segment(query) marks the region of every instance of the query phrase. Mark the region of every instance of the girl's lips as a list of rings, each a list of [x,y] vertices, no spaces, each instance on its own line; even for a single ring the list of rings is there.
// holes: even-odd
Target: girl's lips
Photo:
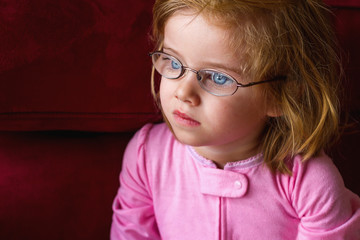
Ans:
[[[181,112],[177,110],[173,112],[174,117],[175,121],[181,125],[187,126],[189,127],[193,127],[201,125],[199,124],[201,123],[197,121],[188,116],[184,113]]]

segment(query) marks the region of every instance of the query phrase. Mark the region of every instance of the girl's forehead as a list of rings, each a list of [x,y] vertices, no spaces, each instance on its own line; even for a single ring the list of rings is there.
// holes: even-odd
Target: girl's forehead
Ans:
[[[248,24],[252,22],[249,18],[245,17],[239,17],[235,23],[232,18],[227,19],[227,18],[223,16],[219,16],[214,12],[205,10],[201,12],[188,8],[184,8],[176,11],[166,20],[163,31],[163,38],[166,33],[169,37],[169,32],[173,29],[178,29],[175,31],[182,31],[187,30],[196,26],[198,27],[197,33],[201,33],[206,37],[208,28],[209,29],[218,31],[218,39],[222,41],[226,45],[238,51],[242,51],[241,48],[246,46],[242,44],[244,41],[244,29]],[[199,31],[204,29],[206,31]]]
[[[170,38],[174,35],[181,39],[182,39],[181,35],[186,35],[190,33],[195,43],[198,40],[205,42],[207,40],[213,40],[215,37],[217,41],[222,43],[222,45],[226,43],[230,34],[229,30],[223,27],[211,20],[204,14],[198,14],[192,10],[188,9],[176,11],[172,16],[170,16],[165,25],[164,33],[165,37]]]
[[[224,29],[228,29],[232,27],[232,25],[229,20],[225,17],[224,16],[220,16],[219,13],[213,12],[215,11],[209,11],[205,10],[200,12],[197,10],[189,8],[184,8],[176,11],[169,17],[169,19],[173,17],[185,16],[189,17],[190,22],[197,18],[201,18],[202,19],[204,23],[215,26],[220,27]]]
[[[189,12],[182,12],[177,12],[177,13],[170,17],[165,26],[164,37],[165,35],[165,42],[180,43],[180,41],[182,45],[186,44],[195,45],[193,44],[202,45],[216,45],[218,49],[219,47],[224,48],[226,44],[229,33],[224,29],[217,26],[211,23],[201,14],[199,15],[189,14]]]

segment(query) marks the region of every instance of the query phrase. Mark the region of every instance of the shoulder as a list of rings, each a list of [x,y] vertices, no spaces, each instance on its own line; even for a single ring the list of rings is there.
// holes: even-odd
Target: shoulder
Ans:
[[[318,156],[311,158],[304,162],[302,156],[296,156],[293,160],[292,174],[293,186],[293,194],[294,200],[300,201],[306,198],[309,200],[316,197],[318,195],[322,196],[327,195],[331,195],[335,198],[335,195],[342,195],[345,188],[344,183],[340,174],[338,170],[330,158],[322,151]]]
[[[152,124],[150,123],[145,125],[139,130],[135,133],[134,137],[130,140],[129,145],[136,145],[138,148],[148,144],[155,145],[159,144],[160,142],[165,141],[170,138],[173,138],[173,135],[165,123],[156,124]]]
[[[292,190],[291,197],[292,204],[298,216],[302,223],[302,226],[308,229],[330,229],[334,227],[340,226],[347,221],[351,217],[354,210],[351,202],[354,200],[358,201],[358,197],[354,198],[354,195],[349,195],[349,191],[345,186],[342,178],[338,170],[330,158],[323,152],[318,156],[305,161],[304,162],[301,156],[296,156],[293,160]]]
[[[323,151],[318,156],[311,158],[304,162],[302,156],[296,156],[293,160],[293,169],[292,167],[293,178],[297,187],[301,187],[303,189],[312,189],[314,190],[342,194],[341,192],[345,188],[343,180],[337,168],[334,164],[331,158],[327,156]]]
[[[124,155],[124,162],[131,161],[130,165],[131,164],[139,164],[141,161],[144,165],[148,155],[152,155],[156,152],[161,152],[167,144],[169,142],[173,142],[175,139],[172,133],[169,129],[165,123],[157,124],[149,124],[151,123],[144,125],[141,129],[137,131],[133,137],[129,142],[126,148]]]
[[[292,171],[295,178],[303,176],[310,177],[316,177],[320,181],[332,179],[341,180],[341,176],[337,168],[334,164],[331,158],[322,151],[318,156],[309,159],[304,161],[302,157],[298,155],[293,160],[293,164]]]
[[[315,205],[312,205],[324,201],[336,199],[343,195],[346,190],[343,180],[337,168],[330,157],[323,152],[322,152],[317,156],[309,159],[305,161],[301,155],[297,155],[288,161],[288,166],[292,173],[291,175],[286,174],[276,173],[276,177],[280,185],[280,189],[283,189],[284,193],[299,217],[306,215],[307,211],[311,212],[310,206],[311,207]]]
[[[172,139],[173,137],[171,132],[165,124],[146,124],[139,130],[135,134],[129,142],[125,150],[122,162],[122,174],[124,179],[129,178],[130,175],[134,178],[144,179],[149,177],[149,169],[148,165],[153,163],[149,160],[154,158],[154,152],[161,153],[165,142],[170,140],[167,139]]]

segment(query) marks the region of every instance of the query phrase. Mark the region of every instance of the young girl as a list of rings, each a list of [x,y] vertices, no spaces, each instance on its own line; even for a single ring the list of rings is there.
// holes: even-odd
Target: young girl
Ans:
[[[338,63],[333,42],[334,37],[326,16],[328,12],[320,0],[271,0],[157,0],[154,6],[153,36],[156,41],[156,51],[151,53],[154,69],[162,76],[158,92],[153,86],[155,96],[161,108],[166,124],[146,125],[136,134],[127,147],[124,157],[119,190],[113,205],[114,212],[110,239],[179,239],[183,240],[240,239],[250,240],[265,239],[360,239],[360,198],[345,188],[339,172],[323,150],[336,135],[338,128],[338,101],[335,93],[339,84]]]

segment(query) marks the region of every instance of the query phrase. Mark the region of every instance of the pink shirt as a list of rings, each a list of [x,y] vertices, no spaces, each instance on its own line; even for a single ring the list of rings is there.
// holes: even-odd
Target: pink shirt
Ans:
[[[200,156],[189,146],[184,145],[176,140],[165,124],[154,125],[148,124],[139,131],[130,142],[125,152],[120,180],[120,187],[113,205],[113,220],[111,230],[111,240],[119,239],[130,240],[134,239],[195,240],[210,240],[221,239],[226,240],[303,239],[347,239],[356,240],[360,239],[360,198],[345,188],[342,178],[330,159],[325,154],[301,164],[301,156],[294,157],[292,165],[293,176],[271,172],[265,165],[261,154],[245,160],[227,164],[223,170],[217,169],[214,163]]]

